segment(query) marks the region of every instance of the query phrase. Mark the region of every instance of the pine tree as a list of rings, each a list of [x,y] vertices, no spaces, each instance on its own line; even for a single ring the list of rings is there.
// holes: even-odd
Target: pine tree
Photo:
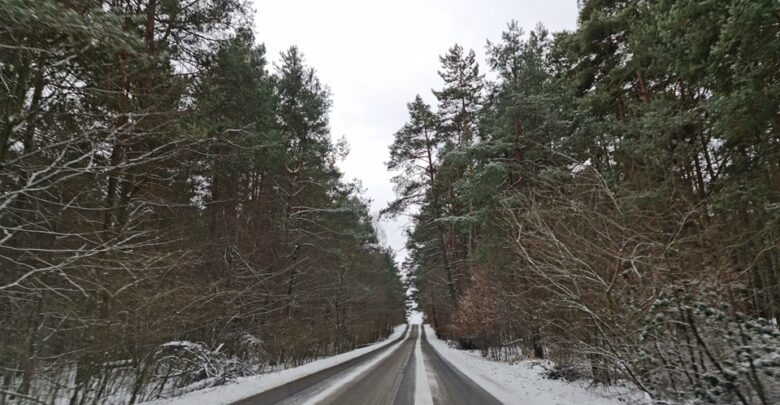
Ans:
[[[449,223],[448,238],[452,255],[457,259],[453,265],[457,274],[465,272],[467,277],[471,250],[474,243],[474,229],[471,214],[473,208],[470,202],[459,189],[473,173],[473,158],[470,150],[478,136],[478,112],[482,106],[483,76],[480,72],[474,51],[465,52],[461,46],[456,44],[444,55],[439,58],[442,66],[439,75],[444,82],[443,89],[433,92],[438,101],[437,118],[437,128],[443,143],[441,151],[440,180],[444,189],[443,205],[448,207],[446,214]],[[464,267],[465,271],[458,271],[457,267]]]
[[[443,89],[432,91],[438,101],[437,117],[438,121],[438,131],[448,144],[456,146],[469,146],[478,136],[477,130],[478,124],[477,114],[482,104],[482,96],[484,76],[480,73],[475,53],[472,49],[467,54],[462,47],[456,44],[444,55],[440,57],[441,67],[439,74],[444,83]]]
[[[421,210],[426,216],[418,217],[422,227],[436,228],[438,246],[437,251],[446,277],[450,298],[456,304],[458,295],[455,276],[451,263],[452,259],[448,251],[446,231],[442,222],[442,192],[437,171],[437,154],[441,139],[436,129],[436,117],[429,107],[418,94],[415,100],[407,105],[410,120],[395,134],[393,143],[390,147],[390,159],[387,164],[388,170],[398,170],[402,173],[393,178],[397,196],[382,213],[391,216],[397,216],[415,206],[429,205],[428,209]]]
[[[361,187],[344,181],[335,166],[348,147],[342,142],[331,142],[327,125],[329,93],[293,49],[276,76],[268,72],[263,46],[257,45],[243,2],[231,0],[183,1],[110,1],[0,0],[0,72],[4,89],[0,101],[0,323],[7,327],[0,336],[0,401],[97,403],[121,397],[132,403],[172,394],[179,387],[206,381],[219,384],[275,361],[293,364],[356,347],[386,335],[403,317],[403,294],[393,257],[379,246]],[[297,241],[299,256],[291,261]],[[299,272],[291,274],[291,262]]]
[[[278,120],[280,131],[285,143],[284,175],[278,184],[282,192],[284,241],[287,246],[289,280],[286,293],[288,300],[287,313],[289,318],[294,306],[294,297],[297,279],[302,271],[301,264],[306,262],[304,248],[309,234],[320,230],[311,228],[308,208],[318,208],[337,175],[332,158],[332,147],[330,143],[327,113],[330,107],[330,100],[328,91],[318,80],[313,69],[304,64],[303,57],[296,47],[291,47],[282,56],[282,61],[277,73]]]

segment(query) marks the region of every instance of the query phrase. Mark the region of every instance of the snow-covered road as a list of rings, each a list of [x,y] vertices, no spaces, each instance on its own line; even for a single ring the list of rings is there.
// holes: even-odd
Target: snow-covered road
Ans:
[[[591,390],[577,384],[547,380],[542,377],[539,367],[533,368],[531,361],[512,365],[485,360],[477,354],[454,349],[435,337],[434,331],[428,326],[413,325],[409,328],[399,328],[386,340],[371,346],[280,372],[243,379],[236,383],[188,394],[172,400],[156,401],[156,405],[211,404],[257,405],[276,404],[383,404],[406,405],[416,404],[433,405],[502,404],[545,405],[613,405],[637,402],[638,398],[630,392]]]
[[[239,405],[296,404],[319,404],[334,405],[347,404],[378,405],[391,404],[396,405],[431,404],[466,405],[470,404],[501,405],[499,401],[441,356],[431,345],[419,325],[413,325],[403,339],[398,343],[355,359],[347,368],[340,365],[235,403]],[[417,356],[422,356],[423,362],[417,362]]]

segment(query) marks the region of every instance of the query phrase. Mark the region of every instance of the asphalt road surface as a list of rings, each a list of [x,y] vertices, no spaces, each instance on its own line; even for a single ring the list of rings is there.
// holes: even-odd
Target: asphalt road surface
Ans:
[[[422,338],[422,352],[427,370],[432,370],[435,375],[431,382],[431,388],[434,404],[439,405],[500,405],[501,403],[466,375],[457,369],[448,361],[441,356],[428,342],[423,329]]]
[[[235,403],[234,405],[302,404],[315,402],[319,404],[358,405],[415,405],[415,388],[416,372],[425,372],[430,386],[430,392],[434,405],[492,405],[501,403],[441,356],[428,342],[423,329],[414,324],[395,342],[346,362]],[[372,366],[348,381],[343,381],[345,376],[390,350],[386,356],[375,362]],[[422,339],[421,346],[426,371],[417,370],[415,352],[418,339]],[[328,394],[321,394],[332,386],[339,386]]]
[[[234,403],[233,405],[287,405],[302,404],[337,381],[353,369],[369,361],[395,346],[396,342],[404,341],[408,337],[409,331],[409,325],[396,341],[381,348],[364,354],[353,359],[335,366],[325,369],[302,378]]]

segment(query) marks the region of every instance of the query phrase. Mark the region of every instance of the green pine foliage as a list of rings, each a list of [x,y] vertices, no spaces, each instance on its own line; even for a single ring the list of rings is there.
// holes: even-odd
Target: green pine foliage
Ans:
[[[440,106],[425,115],[437,117],[428,172],[436,174],[436,183],[408,172],[396,182],[399,200],[389,207],[414,213],[405,267],[413,273],[417,299],[438,333],[494,358],[531,357],[552,359],[558,368],[549,375],[584,376],[604,385],[626,380],[656,400],[770,405],[780,398],[776,347],[780,297],[778,202],[780,198],[780,108],[777,46],[780,36],[780,12],[773,1],[678,1],[590,0],[582,2],[577,30],[550,34],[541,24],[527,33],[511,22],[498,41],[487,43],[487,65],[495,79],[484,86],[473,55],[457,45],[440,58],[443,89],[434,91]],[[402,130],[393,145],[408,143]],[[456,285],[457,295],[448,294],[447,285]],[[401,169],[394,157],[388,169]]]
[[[328,121],[330,94],[295,47],[284,53],[277,71],[269,68],[264,47],[254,38],[245,2],[236,0],[42,1],[1,0],[0,5],[0,325],[0,403],[47,403],[98,404],[108,399],[134,403],[217,384],[270,367],[287,367],[351,349],[386,336],[394,325],[403,322],[405,297],[392,253],[380,245],[361,186],[345,181],[336,166],[348,147],[331,139]]]

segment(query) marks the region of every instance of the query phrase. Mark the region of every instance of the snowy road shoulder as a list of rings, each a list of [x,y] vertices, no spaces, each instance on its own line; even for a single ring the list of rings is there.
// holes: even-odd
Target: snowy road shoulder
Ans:
[[[307,376],[338,365],[362,355],[379,349],[394,343],[404,332],[406,325],[398,325],[388,338],[370,345],[334,356],[325,358],[308,363],[301,366],[253,376],[241,378],[227,384],[195,391],[173,398],[156,400],[143,403],[147,405],[184,405],[229,404],[260,393],[283,385]]]
[[[496,398],[506,404],[543,405],[621,405],[628,403],[637,403],[642,397],[633,391],[613,389],[588,389],[583,384],[545,379],[542,374],[543,370],[540,366],[532,367],[532,362],[523,362],[512,364],[493,361],[483,358],[479,353],[454,349],[448,346],[446,342],[437,338],[435,332],[429,325],[424,325],[429,342],[439,354]]]

